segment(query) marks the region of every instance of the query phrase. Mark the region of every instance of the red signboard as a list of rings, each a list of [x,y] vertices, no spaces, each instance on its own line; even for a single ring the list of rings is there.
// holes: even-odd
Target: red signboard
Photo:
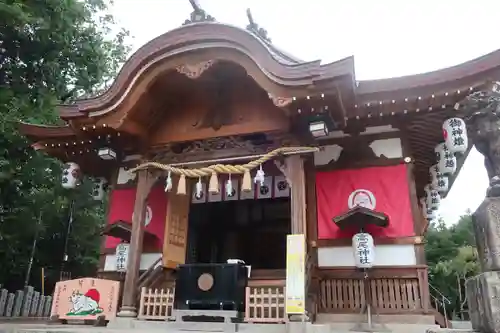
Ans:
[[[156,236],[155,247],[160,250],[163,245],[164,231],[166,219],[167,205],[167,196],[162,186],[157,186],[152,189],[148,197],[147,204],[147,208],[145,222],[145,230]],[[108,223],[114,223],[120,221],[131,223],[133,212],[136,192],[136,188],[114,189],[110,196],[108,219]],[[107,248],[115,248],[121,241],[119,238],[107,236],[105,246]]]
[[[365,230],[375,237],[402,237],[414,235],[414,231],[407,177],[406,165],[401,165],[382,167],[374,167],[359,169],[343,170],[324,172],[317,172],[316,178],[318,232],[318,239],[331,239],[352,237],[358,230],[354,228],[339,229],[331,219],[342,214],[357,206],[362,206],[386,214],[389,218],[389,226],[384,228],[372,225]]]

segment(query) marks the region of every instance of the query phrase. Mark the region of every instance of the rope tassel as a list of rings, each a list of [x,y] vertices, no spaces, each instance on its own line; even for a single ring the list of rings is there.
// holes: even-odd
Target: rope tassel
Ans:
[[[218,178],[216,172],[212,172],[209,182],[209,192],[215,194],[219,193],[220,189]]]
[[[248,192],[252,190],[252,181],[249,169],[246,169],[243,175],[242,186],[241,190],[244,192]]]
[[[186,195],[187,194],[186,189],[186,177],[185,175],[181,175],[178,183],[177,194],[184,195]]]

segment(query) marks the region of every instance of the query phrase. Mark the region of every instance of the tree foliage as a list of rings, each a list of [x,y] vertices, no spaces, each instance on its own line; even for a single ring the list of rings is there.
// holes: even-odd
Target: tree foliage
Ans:
[[[83,95],[90,95],[101,91],[116,74],[129,49],[124,42],[128,32],[117,30],[103,0],[0,0],[0,266],[0,283],[12,288],[19,288],[24,279],[34,237],[38,233],[39,239],[33,267],[33,284],[39,286],[39,267],[49,267],[49,282],[54,282],[59,274],[71,198],[77,201],[73,229],[70,235],[68,252],[69,258],[68,267],[77,275],[85,275],[94,272],[98,258],[100,229],[104,219],[103,203],[93,202],[90,196],[90,182],[86,180],[80,188],[74,191],[64,191],[60,185],[60,162],[33,150],[28,142],[17,130],[19,120],[41,124],[54,124],[59,121],[54,105],[59,102],[66,102]]]
[[[429,281],[431,285],[431,294],[441,300],[443,295],[452,303],[446,305],[449,316],[458,316],[466,304],[465,303],[465,280],[479,273],[480,269],[477,259],[477,252],[475,246],[472,217],[470,211],[461,217],[457,224],[447,227],[442,220],[430,227],[426,236],[426,246],[425,248],[427,261],[429,268]]]

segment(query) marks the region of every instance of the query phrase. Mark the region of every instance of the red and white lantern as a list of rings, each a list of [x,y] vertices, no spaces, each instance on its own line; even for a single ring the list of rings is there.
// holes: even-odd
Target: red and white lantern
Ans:
[[[439,168],[439,172],[443,174],[454,174],[456,170],[457,166],[457,161],[455,156],[448,148],[444,142],[437,145],[435,149],[435,152]]]
[[[464,120],[460,118],[454,117],[446,120],[443,124],[443,134],[445,141],[446,145],[451,153],[465,153],[468,147],[468,140],[466,126]]]
[[[68,189],[73,189],[80,185],[81,175],[81,171],[79,165],[73,162],[69,162],[64,165],[62,175],[62,179],[61,184],[63,188]]]

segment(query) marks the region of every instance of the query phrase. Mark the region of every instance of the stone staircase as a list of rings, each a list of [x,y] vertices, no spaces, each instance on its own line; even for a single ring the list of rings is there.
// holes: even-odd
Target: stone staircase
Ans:
[[[135,320],[132,328],[119,328],[97,327],[78,325],[54,325],[32,324],[14,325],[6,324],[0,325],[0,332],[5,333],[84,333],[88,332],[97,333],[175,333],[198,332],[233,332],[258,333],[352,333],[353,323],[315,324],[306,323],[270,324],[239,324],[236,331],[234,324],[214,323],[175,323],[163,322],[141,321]],[[439,325],[413,324],[386,324],[386,326],[392,333],[424,333],[429,329],[437,330]]]

